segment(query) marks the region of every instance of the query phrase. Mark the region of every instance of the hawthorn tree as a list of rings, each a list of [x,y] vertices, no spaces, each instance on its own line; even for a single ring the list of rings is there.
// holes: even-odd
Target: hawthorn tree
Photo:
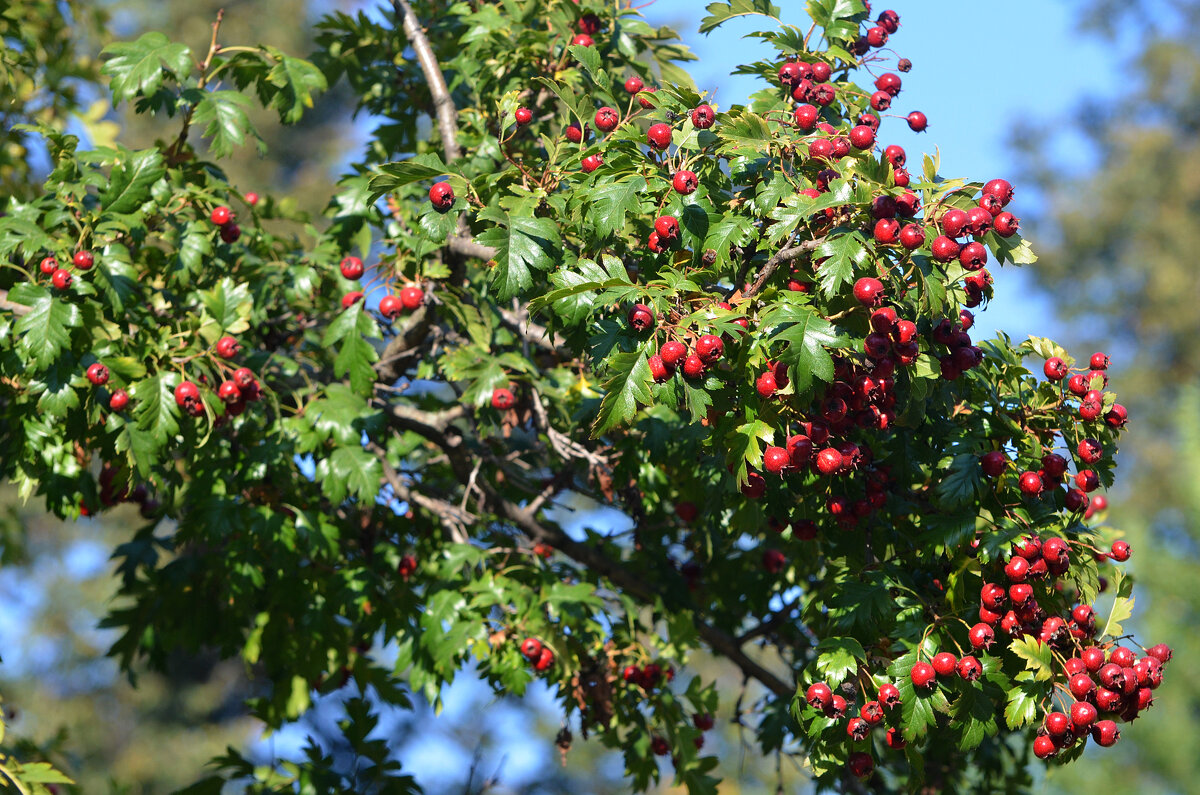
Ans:
[[[549,683],[579,734],[622,751],[633,788],[671,779],[695,793],[716,791],[703,734],[719,719],[752,729],[764,751],[801,760],[824,789],[1023,791],[1030,752],[1057,765],[1078,758],[1089,740],[1106,747],[1151,703],[1171,649],[1141,647],[1121,630],[1133,607],[1127,544],[1101,521],[1126,412],[1107,389],[1107,355],[1079,363],[1047,338],[973,340],[973,310],[987,304],[994,265],[1033,263],[1003,178],[981,184],[939,176],[936,156],[917,162],[886,141],[884,121],[925,129],[923,113],[893,114],[910,62],[887,49],[900,17],[857,0],[810,0],[808,25],[792,25],[766,0],[711,3],[703,34],[734,17],[760,15],[777,58],[736,67],[764,81],[747,106],[715,107],[680,67],[693,56],[633,7],[562,0],[439,3],[396,0],[373,14],[327,16],[310,62],[268,46],[224,42],[219,15],[201,49],[152,32],[103,52],[111,96],[163,125],[156,147],[80,149],[80,140],[43,120],[18,129],[41,140],[53,167],[39,196],[5,198],[0,226],[0,465],[5,476],[64,518],[134,500],[145,519],[114,552],[122,595],[104,623],[121,633],[111,652],[130,673],[203,648],[242,659],[268,688],[247,706],[270,729],[304,716],[316,693],[358,684],[342,725],[347,756],[310,746],[305,759],[257,766],[232,749],[188,793],[217,793],[230,780],[252,792],[416,790],[374,731],[380,707],[437,695],[470,662],[497,693],[521,694],[536,677]],[[294,124],[318,94],[343,79],[378,126],[314,224],[262,185],[238,185],[220,159],[261,139],[246,111],[256,101]],[[704,648],[745,674],[739,693],[722,693],[687,671],[688,656]],[[5,754],[0,773],[38,793],[68,778],[27,754]],[[632,525],[620,533],[587,518],[596,503],[619,508]],[[1092,605],[1106,588],[1116,594],[1099,616]]]

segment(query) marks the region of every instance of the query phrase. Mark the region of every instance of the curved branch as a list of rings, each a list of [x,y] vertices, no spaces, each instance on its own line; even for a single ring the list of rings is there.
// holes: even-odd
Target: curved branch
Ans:
[[[408,0],[392,0],[396,16],[402,19],[404,31],[417,56],[429,88],[434,107],[437,125],[441,136],[446,163],[460,159],[462,152],[458,141],[457,112],[438,61],[428,38],[425,34]]]
[[[750,297],[757,293],[782,264],[793,261],[815,250],[827,239],[823,236],[812,240],[803,242],[795,246],[784,248],[778,252],[768,260],[752,285],[743,293],[743,297]]]

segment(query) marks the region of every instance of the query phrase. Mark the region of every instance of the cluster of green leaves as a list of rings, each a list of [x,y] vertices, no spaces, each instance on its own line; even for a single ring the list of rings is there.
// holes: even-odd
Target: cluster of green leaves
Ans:
[[[1052,698],[1049,649],[1016,640],[1008,653],[981,655],[985,677],[915,694],[905,675],[915,660],[964,644],[979,588],[1022,535],[1063,536],[1083,552],[1097,536],[1057,487],[1033,501],[1020,496],[1014,474],[1088,433],[1109,453],[1095,471],[1110,485],[1116,430],[1079,420],[1062,390],[1032,378],[1022,356],[1058,352],[1048,341],[982,343],[980,364],[948,379],[933,329],[975,304],[963,266],[871,239],[873,200],[915,193],[930,242],[945,208],[973,206],[981,185],[940,177],[933,157],[905,189],[894,164],[875,151],[855,151],[833,163],[808,156],[810,142],[846,134],[866,107],[851,50],[868,13],[860,0],[813,0],[807,7],[821,37],[782,23],[770,2],[712,3],[702,30],[751,13],[780,24],[757,34],[785,56],[829,63],[838,94],[820,115],[833,132],[801,133],[771,62],[741,67],[773,82],[746,105],[718,108],[715,127],[696,128],[690,114],[705,98],[678,64],[692,56],[636,10],[586,2],[411,3],[429,38],[409,41],[399,18],[335,13],[320,24],[321,51],[310,64],[268,47],[216,47],[204,57],[156,32],[110,48],[104,68],[115,100],[178,119],[165,144],[136,152],[116,144],[81,152],[77,139],[39,125],[55,167],[39,197],[8,200],[0,224],[1,287],[19,311],[0,316],[0,446],[4,475],[66,517],[109,504],[104,478],[147,488],[146,519],[116,551],[123,597],[105,623],[121,631],[112,653],[129,669],[206,645],[252,664],[271,685],[250,707],[272,729],[307,713],[314,695],[353,682],[401,708],[415,691],[432,701],[469,661],[499,693],[521,694],[536,675],[553,685],[564,711],[623,755],[632,784],[643,790],[666,773],[694,794],[714,792],[716,759],[697,748],[693,716],[719,710],[715,688],[683,673],[690,652],[705,646],[728,656],[762,686],[744,699],[763,751],[803,754],[822,785],[840,781],[850,752],[872,749],[889,788],[1015,773],[1027,759],[1028,723]],[[324,228],[304,224],[269,193],[253,204],[188,143],[194,126],[217,158],[259,137],[245,112],[251,93],[290,124],[322,89],[343,77],[380,126],[329,202]],[[343,727],[357,760],[353,774],[316,747],[284,772],[250,766],[233,752],[194,792],[216,792],[224,779],[255,779],[254,791],[413,786],[373,740],[374,714],[357,700]],[[892,719],[910,745],[890,757],[878,739],[852,743],[842,726],[793,698],[810,681],[826,681],[865,701],[884,680],[900,684],[904,706]],[[851,290],[862,276],[881,279],[888,303],[920,334],[912,360],[888,375],[862,351],[871,318]],[[763,480],[764,453],[817,424],[863,457],[835,477],[804,466]],[[669,339],[693,346],[705,334],[722,338],[725,351],[700,377],[655,379],[650,360]],[[1096,598],[1100,574],[1091,555],[1075,555],[1064,592],[1039,594],[1050,613]],[[610,503],[633,519],[629,537],[563,518],[586,500]],[[264,397],[235,410],[216,396],[236,365],[251,368]],[[82,248],[97,259],[63,290],[36,268],[47,254],[66,264]],[[425,290],[422,306],[395,319],[377,312],[377,295],[415,283]],[[832,419],[829,400],[868,374],[890,385]],[[620,125],[571,144],[566,126],[591,127],[598,106],[618,108]],[[1025,265],[1034,257],[1021,239],[984,237],[996,260]],[[647,242],[660,215],[677,219],[680,238],[656,254]],[[999,449],[1014,459],[1013,473],[985,481],[978,456]],[[173,391],[185,380],[200,385],[202,415],[183,413]],[[621,674],[629,665],[673,671],[675,680],[640,683]],[[445,179],[458,197],[446,212],[427,201],[430,183]],[[339,274],[339,261],[353,253],[369,263],[364,284]],[[779,675],[746,656],[752,637],[772,647]],[[634,303],[654,311],[654,329],[638,333],[624,319]],[[672,147],[659,153],[645,143],[651,123],[671,125]],[[235,208],[240,237],[208,220],[217,205]],[[553,657],[535,669],[519,647],[534,637]],[[220,337],[235,335],[245,350],[231,363],[214,352]],[[448,96],[418,61],[425,46],[442,68]],[[780,374],[778,394],[763,398],[754,383],[769,368]],[[685,168],[698,177],[695,193],[676,193],[671,178]],[[96,361],[110,369],[110,383],[96,389],[83,374]],[[620,86],[633,74],[657,89],[628,98]],[[455,107],[456,140],[442,140],[447,102]],[[109,410],[114,389],[130,391],[129,409]],[[1116,636],[1127,602],[1118,602],[1105,632]],[[516,395],[511,408],[492,401],[501,387]],[[517,126],[516,108],[531,107],[535,121]],[[395,656],[373,655],[376,642],[394,643]],[[593,46],[572,41],[581,28],[592,30]]]

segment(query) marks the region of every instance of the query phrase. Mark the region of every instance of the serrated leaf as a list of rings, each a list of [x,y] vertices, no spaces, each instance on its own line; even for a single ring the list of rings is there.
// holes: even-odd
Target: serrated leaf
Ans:
[[[132,385],[130,391],[135,402],[134,415],[137,421],[137,428],[149,435],[151,441],[160,448],[179,431],[177,416],[178,408],[174,399],[174,389],[178,379],[173,375],[158,374],[141,380]]]
[[[939,506],[948,509],[955,509],[967,504],[975,499],[982,476],[978,457],[973,453],[962,453],[951,459],[948,466],[939,466],[937,470],[941,475],[934,492]]]
[[[323,491],[334,504],[339,504],[349,496],[355,497],[362,501],[372,501],[379,490],[382,473],[381,464],[375,456],[358,444],[335,447],[329,456],[320,460],[317,465],[316,472]]]
[[[866,653],[859,641],[850,637],[833,637],[824,639],[816,646],[817,656],[817,669],[831,687],[835,687],[845,680],[847,676],[857,671],[859,660],[866,660]]]
[[[864,265],[871,259],[871,251],[865,239],[858,231],[831,237],[824,241],[814,254],[814,261],[825,258],[817,268],[818,281],[822,292],[827,298],[832,297],[840,291],[842,286],[852,281],[856,268]]]
[[[724,154],[739,154],[764,153],[769,150],[773,139],[769,126],[763,117],[747,111],[738,116],[729,117],[718,129],[717,136],[721,143],[719,151]]]
[[[178,82],[187,75],[192,67],[191,51],[185,44],[173,42],[161,32],[154,31],[143,34],[136,41],[114,43],[105,47],[101,54],[110,56],[100,71],[111,78],[110,86],[115,103],[142,95],[152,94],[158,90],[167,76]]]
[[[639,212],[639,195],[646,189],[646,180],[640,176],[635,176],[630,179],[601,186],[592,192],[589,197],[589,208],[585,215],[585,222],[593,227],[598,238],[605,238],[624,229],[627,214]]]
[[[1118,595],[1115,599],[1111,610],[1103,628],[1097,636],[1098,638],[1109,637],[1119,637],[1122,633],[1122,622],[1132,616],[1135,598],[1129,595],[1124,596]]]
[[[828,382],[833,381],[834,367],[832,358],[826,347],[838,347],[844,343],[844,339],[829,322],[822,318],[812,309],[802,304],[791,303],[781,305],[764,319],[763,324],[771,328],[770,337],[772,341],[781,341],[788,345],[778,358],[787,364],[797,392],[804,392],[812,386],[813,377]]]
[[[936,712],[945,710],[936,708],[947,699],[940,690],[916,692],[909,678],[905,677],[897,685],[901,695],[902,735],[907,741],[912,742],[924,737],[937,722]]]
[[[596,303],[600,292],[631,284],[623,263],[617,258],[607,255],[601,259],[603,265],[588,259],[580,259],[573,268],[563,268],[551,274],[550,281],[558,288],[534,299],[529,304],[530,312],[537,313],[549,306],[568,324],[575,325],[583,321]]]
[[[166,169],[161,152],[157,148],[133,152],[124,149],[123,156],[112,168],[108,184],[100,194],[100,199],[103,210],[114,213],[129,213],[134,211],[149,199],[151,186],[165,175]]]
[[[1044,694],[1044,686],[1032,681],[1020,681],[1008,691],[1006,705],[1004,713],[1005,722],[1010,729],[1018,729],[1033,722],[1038,714],[1040,701]]]
[[[33,360],[38,367],[44,368],[50,365],[59,354],[70,345],[70,328],[79,327],[82,322],[80,310],[75,305],[54,297],[44,288],[37,288],[39,292],[31,303],[27,303],[27,299],[34,296],[34,291],[20,292],[21,302],[31,307],[30,311],[16,322],[15,330],[20,336],[18,350]]]
[[[202,135],[210,140],[209,147],[212,154],[217,158],[228,156],[236,145],[243,145],[250,139],[256,141],[260,155],[266,151],[266,145],[251,122],[247,111],[254,106],[253,100],[239,92],[231,90],[205,91],[189,88],[182,93],[183,99],[194,106],[193,122],[205,125]]]
[[[614,374],[604,383],[605,393],[598,414],[592,426],[591,436],[595,439],[614,426],[630,423],[640,405],[648,405],[653,401],[650,386],[652,379],[648,363],[647,349],[643,345],[638,351],[618,353],[608,359],[608,370]]]
[[[302,116],[305,108],[313,108],[313,93],[325,90],[327,86],[324,75],[316,66],[302,59],[290,56],[272,47],[266,49],[277,61],[267,74],[267,80],[278,89],[269,100],[268,106],[277,110],[283,123],[290,124],[297,122]]]
[[[968,686],[963,688],[960,695],[954,703],[951,711],[952,725],[960,731],[958,748],[965,751],[978,747],[986,736],[995,736],[999,730],[995,715],[995,705],[981,688]]]
[[[415,156],[406,160],[389,162],[377,167],[378,174],[372,177],[368,183],[372,202],[380,196],[411,183],[427,179],[437,179],[452,173],[458,173],[450,170],[437,153],[428,153]]]
[[[736,17],[750,15],[762,15],[779,21],[780,8],[767,0],[729,0],[729,2],[714,2],[705,7],[707,14],[700,22],[699,33],[707,34],[728,20]]]
[[[560,252],[560,238],[557,225],[548,218],[516,217],[503,213],[499,219],[493,216],[487,220],[495,220],[497,224],[479,234],[476,239],[480,244],[494,247],[496,251],[496,265],[493,269],[493,281],[499,300],[508,300],[527,290],[533,283],[531,269],[546,271],[554,267]]]
[[[1036,680],[1045,681],[1053,678],[1054,674],[1052,651],[1048,644],[1044,643],[1032,636],[1022,636],[1011,641],[1008,649],[1025,662],[1025,668],[1031,671]]]
[[[749,218],[735,214],[728,214],[722,216],[718,221],[710,226],[704,239],[703,248],[714,250],[717,254],[717,258],[714,264],[719,267],[729,263],[731,259],[730,253],[731,247],[744,245],[749,242],[753,231],[753,221]]]

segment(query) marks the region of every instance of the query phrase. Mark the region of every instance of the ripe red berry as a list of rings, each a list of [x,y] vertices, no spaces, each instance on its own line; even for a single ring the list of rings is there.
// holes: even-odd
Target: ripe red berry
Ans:
[[[770,446],[764,451],[763,458],[763,466],[766,471],[773,473],[779,473],[791,463],[791,456],[785,448],[776,446]]]
[[[969,217],[967,213],[961,209],[953,208],[944,213],[940,220],[943,231],[948,237],[955,238],[961,236],[969,221]]]
[[[243,198],[246,203],[251,206],[255,206],[258,202],[260,197],[256,192],[251,191],[244,194]]]
[[[199,389],[195,384],[189,381],[183,381],[174,389],[174,395],[177,405],[184,406],[187,402],[199,400]]]
[[[533,119],[533,113],[529,108],[521,107],[515,110],[514,115],[516,123],[522,126],[530,124]]]
[[[1030,601],[1033,597],[1033,590],[1031,586],[1027,584],[1021,583],[1011,585],[1008,590],[1008,595],[1014,605],[1019,606],[1024,605]]]
[[[951,238],[945,235],[939,235],[933,242],[931,246],[931,254],[934,259],[939,262],[948,262],[956,258],[960,251],[960,245]]]
[[[955,669],[959,677],[965,681],[970,682],[977,681],[982,676],[983,670],[982,665],[976,657],[972,656],[966,656],[959,660]]]
[[[881,218],[875,224],[873,234],[875,241],[884,244],[894,243],[898,238],[900,230],[900,223],[893,218]]]
[[[401,289],[399,294],[399,298],[404,309],[412,311],[420,307],[424,299],[424,293],[419,287],[412,285],[408,285]]]
[[[73,279],[72,275],[66,270],[59,268],[53,272],[51,279],[53,285],[56,289],[65,290],[71,286]]]
[[[217,206],[211,211],[210,216],[211,222],[219,226],[223,226],[229,223],[232,219],[233,215],[229,207],[225,206]]]
[[[110,374],[108,368],[99,362],[95,362],[88,367],[86,371],[86,376],[93,385],[101,386],[108,382]]]
[[[971,242],[961,249],[959,255],[959,261],[963,268],[969,271],[977,271],[983,268],[987,262],[987,250],[985,246],[978,242]]]
[[[1013,556],[1004,568],[1005,574],[1011,582],[1023,582],[1027,578],[1030,567],[1030,562],[1024,558],[1019,556]]]
[[[541,672],[549,669],[554,664],[554,652],[549,647],[543,647],[537,660],[534,666],[535,670]]]
[[[985,475],[989,477],[998,477],[1003,473],[1008,464],[1008,459],[1003,451],[992,451],[985,454],[981,457],[981,468]]]
[[[922,689],[926,689],[932,687],[937,675],[935,668],[931,664],[924,662],[917,662],[912,667],[910,671],[910,678],[915,688]]]
[[[1147,655],[1157,660],[1164,665],[1169,662],[1173,655],[1173,650],[1167,644],[1161,643],[1146,649]]]
[[[344,295],[341,300],[341,305],[343,309],[348,308],[354,304],[364,299],[364,293],[360,291],[353,291]]]
[[[874,48],[882,47],[887,43],[889,35],[887,29],[881,26],[877,26],[870,28],[867,32],[867,41],[870,46]]]
[[[565,135],[570,142],[577,144],[582,142],[584,137],[584,131],[581,127],[578,122],[574,122],[566,128]]]
[[[691,118],[694,127],[698,129],[708,129],[712,127],[715,122],[715,111],[709,104],[701,104],[692,111]]]
[[[1069,371],[1063,359],[1056,356],[1048,359],[1045,363],[1043,369],[1045,376],[1052,381],[1059,381],[1066,377]]]
[[[755,383],[756,390],[760,397],[764,399],[769,399],[774,396],[778,388],[776,380],[773,372],[768,371],[759,375]]]
[[[651,126],[647,133],[647,141],[653,147],[660,150],[666,149],[670,145],[672,132],[669,125],[662,123],[658,123]]]
[[[817,468],[822,474],[829,475],[833,474],[840,470],[843,465],[843,457],[841,452],[835,448],[829,447],[820,451],[817,455]]]
[[[1000,200],[1001,206],[1007,205],[1011,200],[1013,196],[1013,189],[1011,184],[1007,181],[1000,178],[990,180],[983,186],[982,194],[995,197]]]
[[[699,513],[698,507],[693,503],[689,501],[681,501],[675,505],[675,513],[683,522],[690,522],[695,520]]]
[[[602,156],[599,154],[593,154],[585,157],[581,162],[581,168],[584,173],[591,173],[600,167],[604,163]]]
[[[592,47],[595,43],[592,37],[585,33],[580,33],[573,37],[571,43],[573,46]]]
[[[451,185],[447,182],[438,182],[431,187],[429,193],[430,200],[434,208],[439,212],[447,212],[453,205],[455,200],[455,196]]]
[[[986,650],[991,647],[994,641],[994,631],[991,626],[985,623],[978,623],[971,628],[968,636],[972,647],[977,650]]]
[[[870,776],[873,772],[874,766],[874,762],[871,756],[864,752],[857,751],[850,754],[847,760],[847,768],[854,777],[864,779]]]
[[[1042,735],[1035,738],[1033,746],[1034,755],[1041,759],[1046,759],[1055,756],[1059,750],[1054,741],[1048,736]]]
[[[786,563],[786,558],[783,552],[776,549],[768,549],[763,552],[762,559],[762,564],[765,571],[772,574],[776,574],[783,570]]]
[[[912,223],[906,225],[900,230],[899,240],[902,246],[910,251],[915,250],[924,245],[926,237],[924,231],[918,224]]]
[[[660,349],[659,354],[667,365],[673,366],[678,364],[687,354],[687,347],[682,343],[676,340],[671,340],[664,344]]]
[[[934,669],[938,675],[944,676],[948,676],[954,673],[957,662],[956,658],[952,653],[946,652],[940,652],[933,657],[931,662]]]
[[[635,75],[628,78],[624,84],[624,90],[631,95],[635,95],[644,88],[644,82],[640,77]]]
[[[926,130],[928,125],[927,115],[920,111],[911,111],[906,118],[910,129],[916,132],[922,132]]]
[[[128,405],[129,399],[128,393],[123,389],[117,389],[112,392],[109,401],[109,409],[115,412],[120,412]]]
[[[853,717],[847,722],[846,729],[847,734],[855,741],[860,741],[865,739],[869,735],[871,726],[867,721],[860,717]]]
[[[893,683],[885,683],[879,687],[879,701],[889,710],[901,705],[901,697],[899,689]]]
[[[694,192],[698,187],[698,181],[694,172],[687,170],[680,170],[673,175],[672,184],[675,191],[681,195],[688,195]]]
[[[821,711],[825,711],[832,705],[833,695],[832,691],[826,683],[814,683],[807,688],[805,696],[807,703],[812,707]]]
[[[231,359],[241,350],[241,346],[235,338],[231,336],[223,336],[218,341],[214,347],[217,355],[224,359]]]
[[[496,409],[502,411],[506,411],[512,408],[515,403],[515,397],[512,391],[507,388],[497,388],[493,390],[491,398],[491,406]]]
[[[1026,471],[1021,474],[1019,481],[1019,488],[1026,496],[1036,496],[1042,491],[1043,485],[1041,477],[1036,472]]]
[[[904,166],[906,162],[906,154],[904,149],[898,145],[893,145],[886,146],[884,153],[887,160],[896,168]]]
[[[766,488],[766,481],[761,475],[755,472],[750,472],[747,476],[747,481],[741,487],[741,491],[743,495],[750,499],[759,499],[765,494]]]
[[[819,110],[814,106],[810,104],[800,104],[793,111],[793,118],[794,122],[801,131],[810,132],[815,129],[819,116]]]
[[[360,258],[353,256],[348,256],[343,258],[340,264],[340,271],[344,278],[354,280],[360,279],[364,272],[364,265]]]
[[[701,336],[695,346],[696,355],[706,364],[710,364],[718,360],[723,353],[724,345],[720,337],[710,334]]]
[[[692,380],[699,378],[704,374],[705,368],[705,363],[698,355],[693,353],[686,357],[683,364],[683,372],[685,377]]]
[[[218,389],[218,398],[227,403],[233,403],[241,399],[241,391],[236,384],[231,380],[226,380],[221,383]]]
[[[40,261],[39,268],[43,274],[49,275],[58,270],[58,263],[55,257],[51,256],[47,256]]]
[[[627,316],[628,322],[632,330],[637,333],[643,333],[654,327],[655,321],[655,316],[653,310],[645,304],[639,303],[630,308]]]
[[[667,242],[672,242],[677,240],[679,236],[679,224],[677,219],[671,216],[661,216],[655,220],[654,228],[660,239]]]
[[[1118,562],[1124,562],[1128,560],[1131,554],[1131,549],[1129,544],[1123,540],[1113,541],[1110,550],[1109,557]]]
[[[884,286],[881,281],[872,277],[862,277],[856,281],[853,290],[854,296],[859,302],[865,306],[874,306],[879,304],[882,300],[883,296]]]
[[[1096,723],[1091,729],[1091,734],[1094,741],[1102,747],[1110,747],[1116,743],[1120,737],[1120,733],[1117,724],[1111,720],[1104,720]]]
[[[874,145],[875,139],[875,132],[871,127],[864,125],[857,125],[849,132],[849,142],[856,148],[862,150],[869,149]]]
[[[1094,723],[1098,716],[1097,708],[1091,704],[1083,701],[1077,701],[1070,707],[1070,715],[1072,723],[1078,733],[1086,730]]]
[[[1085,673],[1080,673],[1070,677],[1068,685],[1071,693],[1077,699],[1085,699],[1095,688],[1095,684],[1089,675]]]
[[[380,299],[379,311],[386,319],[391,320],[401,314],[403,306],[399,297],[393,294],[389,294]]]

